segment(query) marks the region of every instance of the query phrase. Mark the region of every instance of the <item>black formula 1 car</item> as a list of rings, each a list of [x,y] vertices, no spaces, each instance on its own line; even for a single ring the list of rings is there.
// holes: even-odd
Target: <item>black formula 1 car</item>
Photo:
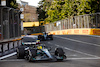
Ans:
[[[53,40],[53,35],[45,32],[43,32],[43,35],[38,35],[38,39],[42,41],[49,40]]]
[[[62,48],[55,48],[57,49],[53,52],[51,52],[51,49],[46,47],[44,46],[46,45],[41,44],[39,45],[33,45],[26,47],[24,46],[20,46],[22,47],[17,48],[17,58],[23,59],[24,58],[28,60],[29,62],[32,61],[45,60],[59,61],[61,61],[65,59],[66,59],[65,53]]]

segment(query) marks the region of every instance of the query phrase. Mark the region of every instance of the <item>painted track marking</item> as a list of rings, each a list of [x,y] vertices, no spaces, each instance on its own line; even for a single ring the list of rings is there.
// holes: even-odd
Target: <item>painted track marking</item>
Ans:
[[[100,59],[100,58],[92,58],[94,57],[90,58],[86,57],[87,58],[83,57],[85,58],[68,58],[65,60],[95,60]]]
[[[69,60],[96,60],[100,59],[100,58],[95,58],[91,57],[93,58],[88,57],[85,57],[81,58],[69,58],[65,59],[66,61]],[[27,61],[24,59],[14,59],[10,60],[0,60],[0,62],[18,62]]]
[[[25,59],[12,59],[10,60],[0,60],[0,62],[4,61],[8,62],[6,61],[10,62],[14,62],[18,61],[16,62],[25,61]]]
[[[64,39],[76,42],[83,43],[91,45],[100,47],[100,45],[99,44],[95,44],[86,42],[81,41],[68,38],[61,37],[57,36],[53,36],[55,37]]]
[[[17,52],[13,52],[15,53],[12,53],[8,55],[1,57],[0,56],[0,60],[10,57],[17,54]]]
[[[0,57],[0,60],[10,57],[17,54],[17,52],[16,52],[9,54],[2,57]],[[24,49],[26,50],[30,48],[28,47],[26,48]]]
[[[95,57],[96,58],[100,58],[99,56],[97,56],[89,54],[79,51],[75,50],[62,46],[55,44],[55,46],[63,48],[67,50],[76,52],[82,54],[89,56]],[[52,44],[54,43],[48,42],[48,44]]]

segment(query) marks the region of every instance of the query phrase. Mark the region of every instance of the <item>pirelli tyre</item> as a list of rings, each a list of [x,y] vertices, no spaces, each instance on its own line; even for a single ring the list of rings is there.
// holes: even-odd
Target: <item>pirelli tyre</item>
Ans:
[[[55,55],[60,57],[64,56],[64,52],[62,48],[56,48],[55,53]],[[63,59],[64,58],[60,59],[56,59],[59,61],[62,61]]]
[[[63,56],[64,54],[64,52],[62,48],[56,48],[55,53],[55,55],[59,56]]]
[[[23,46],[19,47],[17,49],[17,58],[19,59],[23,59],[25,55],[25,51]]]

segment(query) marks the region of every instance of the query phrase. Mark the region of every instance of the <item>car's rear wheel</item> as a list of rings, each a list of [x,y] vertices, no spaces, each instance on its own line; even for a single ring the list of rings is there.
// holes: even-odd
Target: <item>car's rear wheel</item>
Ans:
[[[24,47],[18,47],[17,50],[17,58],[19,59],[23,59],[25,54],[25,52]]]

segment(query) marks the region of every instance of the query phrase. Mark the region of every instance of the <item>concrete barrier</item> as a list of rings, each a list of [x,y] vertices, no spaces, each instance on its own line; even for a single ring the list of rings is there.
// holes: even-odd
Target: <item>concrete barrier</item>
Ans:
[[[50,31],[46,31],[49,32],[51,33],[49,34],[58,35],[100,35],[100,29],[98,28],[78,28],[74,29],[68,29],[62,30]],[[42,33],[33,33],[35,34],[30,34],[33,35],[42,35]],[[24,36],[26,35],[21,35]]]
[[[50,31],[49,30],[50,34],[57,35],[100,35],[100,29],[98,28],[99,29],[88,28],[84,28],[82,29],[70,29],[60,30],[54,31]]]
[[[100,35],[100,29],[99,28],[97,29],[91,29],[91,35]]]
[[[21,41],[22,40],[22,38],[16,38],[16,39],[8,39],[8,40],[3,40],[3,41],[0,41],[0,56],[4,56],[5,54],[8,54],[15,50],[16,47],[20,46],[22,41]],[[12,49],[12,50],[11,49]],[[10,50],[11,50],[11,51]]]

